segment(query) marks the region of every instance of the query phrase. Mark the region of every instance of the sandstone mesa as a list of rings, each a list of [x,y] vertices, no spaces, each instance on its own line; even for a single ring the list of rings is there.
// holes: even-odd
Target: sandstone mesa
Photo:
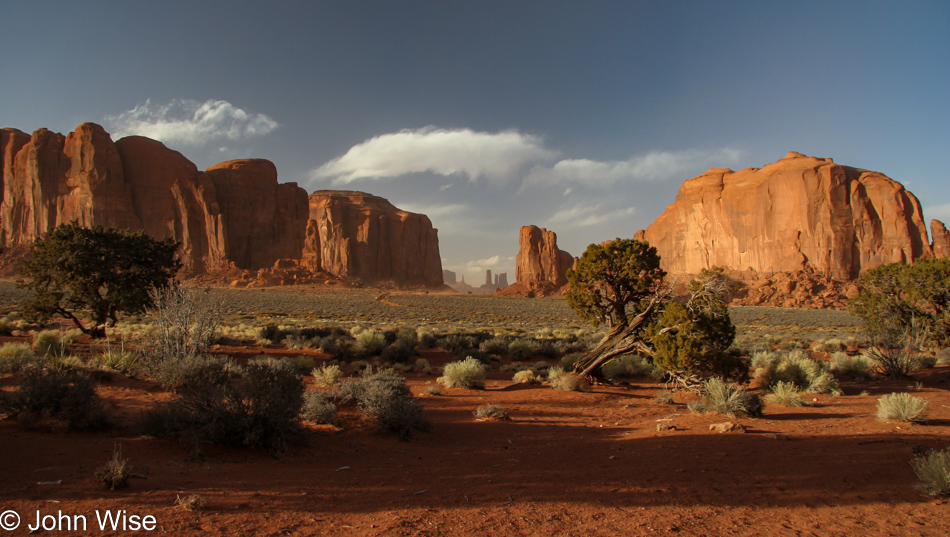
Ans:
[[[399,210],[384,199],[358,192],[324,191],[309,195],[294,183],[278,183],[276,166],[263,158],[226,161],[202,171],[178,152],[157,141],[134,135],[114,142],[101,126],[86,122],[66,136],[40,128],[32,136],[15,129],[0,129],[0,153],[3,187],[0,209],[0,247],[5,248],[4,265],[8,273],[33,241],[60,224],[76,220],[83,224],[144,231],[154,238],[172,237],[180,242],[185,276],[228,280],[235,286],[304,283],[378,283],[397,286],[442,287],[442,275],[437,233],[426,216]]]

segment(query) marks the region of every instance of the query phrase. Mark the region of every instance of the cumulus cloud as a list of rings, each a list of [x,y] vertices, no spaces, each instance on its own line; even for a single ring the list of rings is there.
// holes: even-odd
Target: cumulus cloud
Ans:
[[[560,210],[551,216],[546,222],[547,227],[559,229],[567,229],[599,225],[609,221],[630,216],[636,213],[636,208],[632,207],[612,210],[606,209],[601,203],[592,205],[575,205]]]
[[[503,184],[516,178],[519,172],[527,166],[556,158],[557,153],[543,147],[540,138],[515,131],[505,131],[497,133],[478,132],[468,129],[450,130],[427,127],[421,129],[385,134],[367,140],[350,148],[345,154],[326,163],[313,171],[310,176],[315,180],[332,180],[333,184],[345,184],[361,179],[373,179],[390,178],[412,173],[428,172],[445,176],[465,176],[471,181],[484,178],[494,183]]]
[[[194,100],[178,99],[164,105],[153,105],[150,100],[116,116],[107,117],[106,122],[116,139],[130,135],[141,135],[168,143],[199,145],[215,140],[241,140],[268,134],[279,126],[277,122],[263,114],[253,114],[234,106],[227,101],[210,99],[202,103]]]
[[[541,165],[535,166],[529,173],[524,183],[525,187],[551,184],[575,184],[606,187],[625,181],[653,181],[673,178],[682,179],[691,174],[712,166],[731,165],[739,160],[739,152],[732,149],[710,150],[658,151],[620,161],[598,161],[586,159],[564,159],[549,167]]]

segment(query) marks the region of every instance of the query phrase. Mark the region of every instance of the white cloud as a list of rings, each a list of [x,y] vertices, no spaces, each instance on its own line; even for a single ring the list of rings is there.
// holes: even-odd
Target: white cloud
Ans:
[[[407,130],[378,136],[351,147],[345,154],[326,163],[311,172],[312,180],[332,180],[333,184],[346,184],[359,179],[371,179],[390,178],[412,173],[428,172],[445,176],[462,175],[473,181],[483,177],[494,183],[502,184],[513,180],[525,166],[556,158],[556,152],[544,148],[538,137],[513,131],[494,133],[476,132],[469,129],[449,130],[426,127],[418,130]]]
[[[950,224],[950,204],[946,204],[942,205],[923,207],[923,214],[925,218],[925,222],[929,227],[929,219],[936,219],[946,223]]]
[[[636,213],[636,208],[632,207],[606,211],[603,204],[587,205],[588,206],[575,205],[559,210],[547,220],[545,226],[554,229],[567,229],[592,226],[602,224],[608,221],[630,216]]]
[[[177,99],[166,105],[153,105],[150,100],[116,116],[106,117],[106,122],[111,129],[115,139],[131,135],[141,135],[168,143],[175,143],[193,145],[201,145],[213,140],[240,140],[265,135],[277,128],[277,122],[263,114],[250,114],[226,101],[211,99],[203,103],[193,100]]]
[[[552,168],[541,165],[533,167],[523,185],[527,186],[538,186],[548,184],[576,184],[605,187],[624,181],[652,181],[668,179],[685,179],[690,173],[697,173],[711,166],[720,166],[733,164],[739,160],[739,151],[725,148],[716,150],[658,151],[620,161],[598,161],[586,159],[567,159],[559,161]]]
[[[514,256],[504,256],[496,255],[485,259],[471,260],[466,262],[454,264],[447,264],[443,260],[443,268],[455,272],[461,279],[461,275],[466,275],[469,284],[478,285],[482,282],[481,278],[483,278],[486,270],[492,270],[493,274],[503,273],[507,273],[509,282],[514,282],[514,267],[516,259]],[[471,281],[472,274],[477,275],[478,281]]]

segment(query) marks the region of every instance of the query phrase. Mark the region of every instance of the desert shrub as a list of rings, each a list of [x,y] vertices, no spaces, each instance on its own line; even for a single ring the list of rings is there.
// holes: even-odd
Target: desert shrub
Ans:
[[[879,420],[884,421],[894,420],[902,422],[913,423],[920,423],[924,421],[928,405],[927,401],[919,397],[914,396],[907,393],[892,393],[880,397],[877,402],[877,416]]]
[[[486,353],[500,356],[508,354],[509,350],[509,345],[507,339],[503,337],[494,337],[494,338],[484,341],[479,345],[479,350]]]
[[[296,370],[302,374],[311,371],[315,368],[315,362],[313,357],[305,355],[299,355],[288,359],[288,360]]]
[[[551,359],[558,359],[561,354],[558,350],[556,344],[548,340],[535,342],[534,347],[534,353],[544,358]]]
[[[782,406],[791,407],[796,407],[803,406],[805,403],[801,396],[798,386],[791,382],[779,381],[771,388],[771,393],[765,396],[766,402]]]
[[[584,355],[579,352],[574,352],[563,356],[560,361],[560,366],[565,370],[573,370],[574,366]]]
[[[319,345],[319,336],[313,338],[298,334],[289,334],[283,338],[283,342],[286,347],[291,350],[302,350],[308,348],[313,348]]]
[[[512,380],[516,383],[528,384],[533,383],[537,383],[541,381],[537,376],[533,370],[522,370],[524,371],[519,371],[514,374]]]
[[[152,314],[158,329],[156,344],[151,350],[158,360],[180,358],[185,356],[207,353],[216,339],[221,320],[222,303],[220,299],[215,299],[207,290],[203,291],[178,283],[151,292]],[[276,342],[281,339],[276,335],[272,335],[271,340]]]
[[[365,355],[380,355],[386,346],[386,342],[384,336],[380,333],[368,330],[361,332],[356,336],[356,344],[359,351]]]
[[[320,351],[329,355],[334,359],[346,361],[350,360],[355,356],[354,341],[346,336],[337,334],[332,334],[325,337],[321,338],[319,347]]]
[[[535,349],[533,344],[529,341],[525,339],[517,339],[508,344],[508,355],[512,360],[525,361],[529,359],[534,355]]]
[[[830,370],[838,374],[848,375],[856,379],[866,379],[872,376],[875,365],[866,355],[862,355],[850,356],[843,352],[835,352],[832,357]]]
[[[432,374],[432,368],[428,360],[424,358],[420,358],[415,361],[413,369],[416,371],[421,372],[425,374]]]
[[[555,366],[548,369],[547,374],[547,379],[549,382],[553,382],[557,380],[561,376],[565,374],[565,369],[559,366]]]
[[[438,344],[438,338],[430,332],[426,331],[418,331],[417,334],[419,339],[418,344],[419,348],[427,349],[436,347]]]
[[[338,416],[338,408],[324,393],[315,391],[307,391],[304,396],[304,403],[301,412],[301,417],[305,420],[318,424],[335,424]]]
[[[314,368],[311,373],[314,378],[314,384],[318,386],[323,386],[328,387],[337,385],[343,374],[339,366],[334,364],[324,364],[319,368]]]
[[[128,479],[130,475],[132,467],[128,464],[128,460],[121,457],[121,448],[116,448],[112,458],[102,466],[97,469],[95,473],[95,478],[105,489],[114,490],[128,486]]]
[[[590,391],[591,387],[590,383],[585,376],[573,373],[564,373],[563,371],[548,382],[552,389],[567,391],[574,391],[585,392]],[[550,368],[552,370],[557,368]]]
[[[404,364],[413,356],[414,351],[398,341],[386,347],[381,354],[381,359],[384,361],[396,364]]]
[[[653,404],[664,405],[668,405],[675,404],[674,398],[671,392],[665,391],[657,395],[653,400]]]
[[[369,371],[357,384],[355,391],[356,403],[361,412],[374,418],[380,431],[395,433],[401,440],[408,440],[415,431],[426,431],[430,429],[430,424],[426,419],[422,407],[413,397],[403,378],[390,369],[377,372]]]
[[[423,390],[423,395],[430,396],[438,396],[443,394],[442,389],[437,385],[427,385]]]
[[[145,413],[140,423],[143,433],[163,437],[178,437],[193,441],[196,446],[206,442],[223,445],[255,447],[274,452],[282,451],[289,442],[299,437],[300,429],[299,415],[303,402],[303,382],[291,364],[271,359],[251,360],[244,368],[236,368],[226,360],[207,360],[190,375],[185,377],[176,398]],[[229,379],[236,371],[238,377],[233,380]]]
[[[396,342],[414,352],[419,343],[419,338],[416,330],[409,328],[401,328],[396,333],[397,337]]]
[[[812,359],[803,350],[794,350],[787,353],[756,353],[753,357],[752,363],[754,367],[758,365],[754,372],[755,378],[763,379],[770,387],[775,385],[779,382],[793,383],[801,390],[810,393],[822,393],[837,394],[841,392],[836,380],[830,372],[828,365],[824,362]]]
[[[20,371],[36,359],[31,346],[25,343],[10,342],[0,346],[0,374],[15,373]]]
[[[37,418],[51,419],[63,422],[68,429],[85,430],[105,429],[110,423],[101,402],[95,391],[94,383],[89,377],[81,373],[56,369],[36,367],[28,367],[21,376],[19,390],[5,398],[5,412],[16,417],[22,423],[30,423]]]
[[[646,377],[650,376],[654,368],[652,363],[648,359],[634,355],[626,355],[613,359],[602,367],[601,371],[605,378],[610,380],[623,378],[642,377]]]
[[[140,355],[130,349],[109,347],[99,353],[95,358],[96,363],[103,368],[120,372],[129,375],[133,373],[138,366]]]
[[[175,505],[187,511],[199,511],[204,509],[207,505],[207,501],[204,496],[197,494],[190,494],[192,495],[180,496],[176,496]]]
[[[832,353],[847,351],[847,346],[840,338],[831,338],[815,346],[814,349],[819,352]]]
[[[63,334],[57,330],[43,330],[34,334],[33,343],[33,349],[38,356],[49,358],[57,356],[62,356],[67,354],[67,349],[66,344],[63,340]]]
[[[177,392],[184,386],[216,382],[226,383],[231,376],[240,373],[240,367],[228,358],[204,354],[200,355],[187,355],[157,362],[146,362],[144,366],[147,370],[149,376],[158,382],[165,390]]]
[[[472,350],[462,351],[457,354],[457,360],[463,360],[467,358],[472,358],[480,362],[488,368],[490,368],[493,357],[489,354],[476,349],[470,349]]]
[[[950,449],[933,451],[916,456],[911,462],[911,466],[920,481],[916,486],[926,494],[931,496],[942,495],[950,495]]]
[[[447,388],[452,388],[457,387],[471,389],[479,389],[484,387],[484,380],[486,369],[485,365],[474,358],[468,357],[463,360],[449,363],[445,367],[443,371],[443,375],[436,380]]]
[[[937,363],[937,359],[936,356],[921,353],[917,355],[917,365],[918,369],[927,369],[935,367]]]
[[[397,332],[393,330],[387,329],[380,332],[384,340],[386,345],[390,345],[396,342],[397,338]]]
[[[703,414],[714,412],[731,417],[754,417],[762,415],[762,405],[758,396],[746,391],[734,384],[728,384],[720,378],[714,377],[703,383],[703,394],[701,400],[690,404],[689,407],[692,411]]]
[[[447,352],[455,354],[478,347],[479,343],[476,339],[469,335],[457,334],[449,334],[442,339],[440,346]]]
[[[473,413],[477,419],[484,420],[509,420],[510,417],[507,411],[502,406],[492,403],[486,403],[476,408]]]
[[[864,355],[875,364],[877,372],[884,376],[897,379],[909,376],[920,367],[920,363],[919,354],[908,349],[898,349],[878,347],[874,347],[865,351]]]

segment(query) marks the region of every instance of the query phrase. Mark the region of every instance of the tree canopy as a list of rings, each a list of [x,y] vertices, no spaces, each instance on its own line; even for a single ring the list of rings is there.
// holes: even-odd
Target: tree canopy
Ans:
[[[599,245],[591,244],[578,262],[576,269],[567,272],[571,289],[567,294],[568,305],[583,319],[595,325],[607,324],[609,328],[601,343],[575,364],[574,373],[600,380],[600,369],[612,359],[628,354],[636,353],[651,357],[655,364],[675,376],[717,373],[731,374],[742,365],[725,353],[735,337],[735,329],[730,319],[727,305],[730,283],[721,269],[705,270],[690,282],[685,296],[674,297],[672,288],[664,283],[666,274],[660,267],[660,256],[647,242],[630,239],[618,239]]]
[[[950,259],[931,259],[919,259],[912,265],[900,263],[887,264],[868,270],[858,281],[860,292],[849,300],[849,312],[864,319],[866,332],[872,345],[893,348],[901,346],[912,348],[938,347],[942,348],[950,346]]]
[[[152,304],[150,290],[166,287],[182,264],[175,255],[179,244],[170,238],[159,242],[142,232],[128,233],[96,225],[88,229],[75,221],[57,226],[49,235],[35,240],[20,271],[30,281],[21,281],[19,285],[32,291],[34,296],[23,303],[26,314],[44,321],[57,314],[70,319],[85,333],[95,337],[105,337],[105,326],[114,326],[119,312],[132,314],[141,312]],[[87,327],[78,315],[83,311],[87,312],[91,320]]]

